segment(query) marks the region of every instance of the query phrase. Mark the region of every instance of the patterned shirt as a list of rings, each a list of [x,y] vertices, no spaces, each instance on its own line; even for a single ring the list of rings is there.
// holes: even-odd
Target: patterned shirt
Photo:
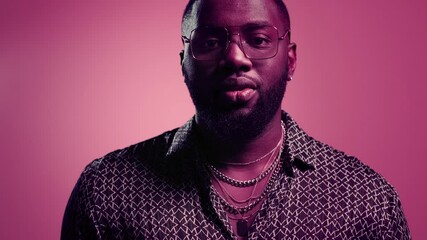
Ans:
[[[61,239],[234,239],[235,235],[227,218],[227,214],[216,193],[211,190],[210,173],[206,166],[203,152],[198,144],[194,118],[180,128],[121,150],[116,151],[94,161],[85,168],[72,193],[65,212],[62,229]],[[289,115],[283,112],[282,118],[286,126],[285,146],[281,156],[282,168],[249,230],[248,239],[410,239],[409,230],[396,191],[379,175],[356,159],[315,140],[304,132]]]

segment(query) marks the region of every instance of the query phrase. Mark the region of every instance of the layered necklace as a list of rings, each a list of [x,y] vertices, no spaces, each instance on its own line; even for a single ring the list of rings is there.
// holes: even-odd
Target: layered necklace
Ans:
[[[247,180],[238,180],[228,176],[209,163],[207,165],[218,185],[217,184],[218,189],[212,186],[213,191],[219,198],[220,203],[229,214],[227,214],[229,219],[237,222],[236,226],[237,228],[237,235],[242,236],[247,236],[249,229],[249,219],[257,213],[257,210],[250,212],[266,197],[273,187],[276,179],[277,179],[281,168],[281,163],[280,159],[284,144],[285,126],[283,122],[281,123],[282,135],[276,146],[266,154],[252,161],[244,163],[226,163],[226,165],[241,166],[248,166],[259,162],[263,159],[268,158],[261,172],[254,178]],[[226,185],[228,185],[239,188],[245,188],[253,186],[250,196],[246,199],[240,200],[235,198],[227,189]],[[255,197],[255,192],[257,187],[260,182],[270,174],[270,178],[261,192]],[[219,190],[223,193],[221,194],[217,191]]]

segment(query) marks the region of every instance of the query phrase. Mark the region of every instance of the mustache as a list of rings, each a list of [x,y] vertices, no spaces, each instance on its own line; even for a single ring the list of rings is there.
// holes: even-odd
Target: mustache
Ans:
[[[215,82],[215,85],[224,86],[241,85],[245,85],[251,88],[256,88],[261,84],[262,80],[262,79],[257,78],[247,74],[246,72],[238,71],[233,71],[225,69],[218,69],[213,75],[212,77]]]

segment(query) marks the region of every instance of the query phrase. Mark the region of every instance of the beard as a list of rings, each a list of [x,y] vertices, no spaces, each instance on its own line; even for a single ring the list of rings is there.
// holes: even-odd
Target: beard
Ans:
[[[210,134],[213,134],[216,139],[224,143],[231,143],[236,144],[236,141],[243,143],[247,142],[256,138],[262,133],[280,108],[281,104],[286,88],[288,71],[286,70],[278,81],[277,81],[267,89],[260,90],[258,99],[249,112],[243,113],[239,110],[239,106],[224,107],[217,104],[211,99],[207,99],[206,94],[199,90],[196,84],[193,83],[199,79],[189,79],[187,72],[183,68],[183,74],[185,78],[185,82],[189,90],[191,97],[196,109],[196,113],[198,124],[203,126]]]

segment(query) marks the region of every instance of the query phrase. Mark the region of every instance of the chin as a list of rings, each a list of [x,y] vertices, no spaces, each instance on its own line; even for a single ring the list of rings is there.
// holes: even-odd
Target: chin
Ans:
[[[197,118],[206,129],[218,139],[225,143],[229,142],[234,143],[237,141],[244,142],[252,140],[261,134],[277,112],[280,111],[280,101],[278,105],[265,107],[263,103],[250,108],[249,107],[237,108],[219,111],[212,109],[197,110]]]

